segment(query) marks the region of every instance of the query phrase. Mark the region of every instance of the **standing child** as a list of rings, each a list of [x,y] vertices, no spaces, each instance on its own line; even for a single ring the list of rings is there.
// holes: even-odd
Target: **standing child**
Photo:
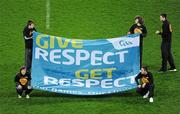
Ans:
[[[30,20],[26,23],[28,24],[24,27],[23,34],[24,39],[25,43],[25,66],[27,67],[27,71],[30,72],[31,72],[32,53],[33,41],[33,37],[32,39],[33,33],[35,30],[36,32],[35,26],[32,20]]]
[[[134,34],[139,33],[140,35],[140,69],[142,66],[142,61],[143,47],[143,38],[146,37],[147,33],[147,30],[144,24],[144,21],[142,17],[138,16],[136,16],[135,19],[135,24],[132,25],[129,30],[128,34]]]

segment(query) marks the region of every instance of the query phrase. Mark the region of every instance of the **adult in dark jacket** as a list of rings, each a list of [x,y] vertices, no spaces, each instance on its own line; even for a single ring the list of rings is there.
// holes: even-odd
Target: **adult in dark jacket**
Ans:
[[[177,71],[177,70],[175,66],[174,61],[171,50],[172,38],[172,27],[170,23],[167,19],[167,15],[165,14],[161,14],[160,16],[160,20],[163,22],[162,29],[161,31],[156,31],[156,35],[157,34],[161,35],[162,39],[161,47],[162,63],[161,67],[159,71],[160,72],[166,72],[167,70],[167,66],[167,62],[169,62],[170,68],[168,70],[171,71]]]

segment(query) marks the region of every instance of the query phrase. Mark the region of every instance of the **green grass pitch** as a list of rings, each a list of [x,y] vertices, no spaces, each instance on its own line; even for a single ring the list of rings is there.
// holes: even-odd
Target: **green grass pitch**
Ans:
[[[176,72],[161,74],[155,72],[160,68],[161,62],[160,46],[161,38],[155,34],[156,30],[160,29],[162,24],[159,20],[160,13],[167,13],[169,17],[168,18],[172,24],[173,30],[173,47],[174,57],[177,69],[180,70],[180,44],[179,46],[180,38],[180,0],[50,0],[50,29],[46,29],[46,0],[1,0],[0,3],[0,114],[69,114],[112,114],[110,113],[119,114],[180,114],[180,72]],[[144,40],[143,64],[149,66],[149,68],[154,75],[155,85],[155,92],[154,103],[150,103],[141,97],[133,90],[128,91],[111,95],[91,97],[65,95],[35,90],[32,92],[31,99],[18,99],[16,95],[15,86],[13,81],[16,73],[23,64],[24,62],[24,41],[22,35],[22,31],[28,19],[33,19],[39,32],[70,38],[95,39],[116,37],[126,35],[129,28],[134,22],[134,17],[137,15],[141,15],[145,20],[145,24],[148,31],[148,35]]]

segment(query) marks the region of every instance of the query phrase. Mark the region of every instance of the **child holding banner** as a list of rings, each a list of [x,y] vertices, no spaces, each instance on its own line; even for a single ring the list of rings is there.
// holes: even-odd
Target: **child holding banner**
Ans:
[[[31,94],[32,88],[30,85],[31,76],[30,75],[28,72],[25,71],[27,71],[26,68],[27,67],[21,67],[20,72],[16,74],[15,79],[16,86],[16,90],[18,94],[18,98],[22,98],[22,94],[24,90],[27,99],[31,97],[29,97],[30,92]]]
[[[137,91],[139,93],[144,96],[142,97],[144,98],[149,98],[149,102],[153,102],[154,88],[153,77],[152,73],[148,72],[148,68],[147,67],[143,67],[142,66],[141,71],[135,78],[135,80],[138,86]]]
[[[128,34],[134,34],[139,33],[140,35],[140,69],[142,66],[142,60],[143,46],[143,38],[146,37],[147,33],[147,30],[145,26],[144,25],[144,21],[142,17],[138,16],[136,16],[135,19],[135,24],[132,25],[129,30]]]
[[[36,31],[34,24],[32,20],[30,20],[26,23],[28,24],[24,27],[23,33],[25,44],[25,66],[27,67],[27,71],[30,72],[32,59],[32,51],[33,41],[32,36],[34,31]]]

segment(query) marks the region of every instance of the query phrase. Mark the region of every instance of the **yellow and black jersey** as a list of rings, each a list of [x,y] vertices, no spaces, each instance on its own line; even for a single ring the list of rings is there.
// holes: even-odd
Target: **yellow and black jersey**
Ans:
[[[169,42],[170,43],[172,39],[172,27],[169,21],[165,20],[164,22],[163,20],[162,31],[161,33],[160,33],[162,37],[162,41],[165,42]]]
[[[149,83],[149,79],[148,81],[149,77],[143,76],[142,77],[140,81],[142,83],[140,84]]]
[[[137,24],[133,24],[130,28],[129,31],[132,35],[133,34],[139,33],[141,38],[146,37],[147,33],[147,30],[145,26],[143,25],[138,26]]]
[[[31,79],[31,77],[29,73],[27,73],[24,75],[23,75],[20,73],[18,73],[15,77],[15,82],[18,83],[23,86],[26,86]]]
[[[139,73],[135,78],[135,82],[136,80],[137,85],[146,83],[153,84],[153,78],[152,73],[148,72],[146,75]]]
[[[33,33],[33,31],[37,31],[36,30],[35,28],[31,29],[28,28],[28,26],[25,26],[23,31],[23,35],[25,42],[25,47],[27,48],[31,48],[32,50],[33,41],[32,37]]]

